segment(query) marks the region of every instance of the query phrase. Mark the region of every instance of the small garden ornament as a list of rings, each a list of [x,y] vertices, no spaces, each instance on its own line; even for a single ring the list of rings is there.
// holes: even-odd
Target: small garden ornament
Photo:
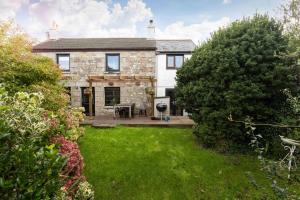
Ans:
[[[280,136],[281,140],[282,140],[282,144],[285,150],[289,150],[288,154],[280,161],[280,166],[283,167],[287,167],[289,171],[288,175],[288,179],[290,179],[291,171],[292,170],[297,168],[296,162],[296,158],[294,155],[294,153],[296,149],[296,147],[300,147],[300,141],[294,140]]]

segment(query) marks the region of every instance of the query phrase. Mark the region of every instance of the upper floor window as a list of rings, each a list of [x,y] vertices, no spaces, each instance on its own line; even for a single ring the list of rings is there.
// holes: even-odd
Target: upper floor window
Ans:
[[[179,68],[183,65],[184,59],[184,55],[182,54],[178,55],[170,54],[171,55],[167,55],[167,69],[174,69]]]
[[[120,54],[106,54],[106,71],[111,72],[120,71]]]
[[[70,54],[58,54],[56,55],[57,59],[57,64],[59,65],[60,69],[62,69],[64,71],[70,71]]]

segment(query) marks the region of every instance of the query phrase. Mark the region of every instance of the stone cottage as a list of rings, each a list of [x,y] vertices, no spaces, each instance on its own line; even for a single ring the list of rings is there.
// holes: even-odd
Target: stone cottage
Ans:
[[[89,81],[92,81],[93,102],[92,107],[93,115],[100,115],[113,114],[113,104],[130,104],[134,103],[138,109],[142,105],[149,104],[149,100],[146,92],[146,88],[155,87],[155,92],[157,97],[170,96],[171,115],[181,115],[184,113],[177,111],[181,109],[176,106],[176,98],[174,94],[176,70],[181,67],[185,59],[190,57],[196,45],[190,40],[159,40],[143,38],[62,38],[54,40],[48,40],[33,47],[33,52],[52,58],[56,62],[63,72],[63,78],[62,83],[69,91],[71,98],[71,105],[84,107],[88,116],[89,112],[89,97],[88,93]]]
[[[71,105],[76,106],[81,106],[85,108],[87,115],[89,108],[89,99],[87,93],[87,89],[89,86],[88,79],[92,79],[93,95],[93,115],[104,115],[113,112],[113,105],[118,104],[135,103],[137,107],[147,102],[147,96],[145,93],[145,88],[150,87],[155,75],[156,51],[156,44],[154,40],[143,38],[65,38],[54,40],[49,40],[33,47],[33,52],[52,58],[59,66],[63,72],[63,77],[62,84],[69,90],[71,98]]]

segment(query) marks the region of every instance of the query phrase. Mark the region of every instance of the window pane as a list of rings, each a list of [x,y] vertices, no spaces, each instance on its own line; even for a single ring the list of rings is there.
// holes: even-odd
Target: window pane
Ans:
[[[106,87],[105,90],[105,106],[113,106],[115,104],[119,104],[120,102],[120,88],[118,87]]]
[[[119,55],[107,55],[107,70],[110,71],[119,71]]]
[[[58,64],[62,70],[68,70],[70,69],[69,62],[69,55],[58,55]]]
[[[182,66],[183,62],[183,56],[179,55],[181,56],[176,56],[175,61],[176,68],[180,68]]]
[[[174,56],[167,56],[167,67],[174,67]]]
[[[109,96],[113,96],[113,91],[109,90],[107,90],[105,94],[105,95]]]

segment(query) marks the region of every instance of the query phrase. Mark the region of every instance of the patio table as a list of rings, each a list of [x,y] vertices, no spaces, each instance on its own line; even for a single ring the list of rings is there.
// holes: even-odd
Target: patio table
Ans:
[[[132,117],[131,113],[131,109],[133,104],[118,104],[114,106],[114,118],[116,118],[116,109],[119,108],[128,108],[129,110],[129,116],[130,120]]]

